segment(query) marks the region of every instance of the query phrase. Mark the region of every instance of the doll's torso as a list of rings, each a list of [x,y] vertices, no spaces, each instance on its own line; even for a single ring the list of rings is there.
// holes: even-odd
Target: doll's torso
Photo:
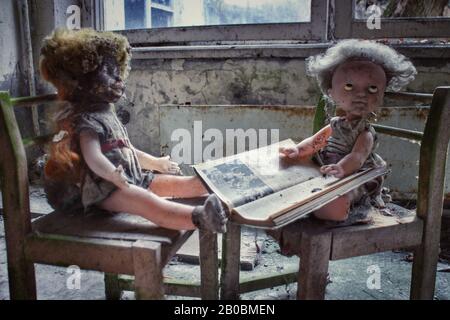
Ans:
[[[143,172],[137,158],[136,153],[131,144],[126,129],[117,117],[112,104],[95,112],[86,112],[78,113],[74,119],[74,129],[76,141],[79,141],[79,133],[84,130],[92,130],[97,133],[103,154],[115,167],[122,166],[126,177],[130,184],[136,185],[148,188],[153,176],[152,172]],[[81,187],[82,201],[85,208],[96,204],[107,198],[113,192],[118,189],[115,185],[98,176],[85,165],[81,178]]]
[[[150,171],[142,171],[135,152],[130,142],[126,129],[117,117],[112,104],[89,104],[89,106],[82,106],[71,103],[62,114],[73,123],[72,148],[77,154],[82,155],[79,144],[79,133],[84,130],[91,130],[97,133],[103,154],[115,167],[122,166],[128,183],[148,189],[154,174]],[[89,208],[103,201],[117,189],[114,184],[98,176],[82,161],[79,183],[75,184],[67,180],[54,181],[46,179],[45,187],[49,203],[56,209],[70,212],[89,211]],[[88,108],[89,112],[75,112],[72,110],[81,110]]]
[[[316,156],[323,165],[331,164],[335,164],[351,152],[358,137],[362,132],[367,130],[373,135],[374,143],[370,154],[362,166],[360,170],[374,168],[385,167],[386,163],[379,155],[374,152],[377,146],[377,136],[374,129],[366,119],[348,121],[343,117],[335,117],[330,120],[330,125],[332,129],[332,134],[327,140],[326,146],[319,151]],[[384,177],[379,177],[359,187],[354,191],[356,195],[353,201],[352,206],[355,212],[367,210],[367,205],[371,204],[377,207],[384,207],[384,203],[381,197],[383,187]]]
[[[330,121],[332,132],[331,136],[327,139],[327,143],[325,147],[320,150],[318,155],[324,164],[335,164],[352,151],[354,145],[359,135],[364,131],[369,131],[372,135],[374,139],[374,145],[371,152],[361,169],[364,169],[378,167],[382,167],[386,165],[385,161],[373,151],[377,148],[377,136],[375,131],[368,121],[369,120],[363,119],[348,121],[343,117],[333,117]]]

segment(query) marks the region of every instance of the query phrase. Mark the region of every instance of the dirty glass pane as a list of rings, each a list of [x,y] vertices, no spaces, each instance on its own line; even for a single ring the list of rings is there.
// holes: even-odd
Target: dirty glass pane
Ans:
[[[355,0],[354,17],[357,19],[367,19],[373,16],[379,16],[383,18],[404,18],[427,17],[450,17],[450,0],[373,0]]]
[[[104,10],[104,22],[106,30],[117,30],[170,27],[216,25],[254,24],[275,23],[310,22],[311,0],[185,0],[104,0],[103,4]]]

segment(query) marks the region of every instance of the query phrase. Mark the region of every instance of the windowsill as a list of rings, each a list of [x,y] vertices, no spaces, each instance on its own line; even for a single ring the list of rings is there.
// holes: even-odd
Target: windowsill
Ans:
[[[216,59],[239,58],[305,58],[316,54],[321,53],[329,47],[332,43],[301,44],[291,43],[279,43],[275,44],[235,44],[213,45],[187,45],[175,46],[153,47],[142,47],[132,48],[133,59],[139,60],[156,59]],[[450,58],[450,45],[430,44],[399,44],[391,46],[400,52],[410,58],[431,58],[446,59]]]

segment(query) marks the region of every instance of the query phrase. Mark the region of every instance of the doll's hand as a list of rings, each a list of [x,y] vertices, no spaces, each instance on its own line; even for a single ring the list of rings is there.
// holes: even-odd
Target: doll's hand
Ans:
[[[280,147],[279,149],[280,157],[285,158],[283,157],[287,157],[293,159],[298,158],[299,154],[299,151],[297,147],[290,147],[286,148],[284,147]]]
[[[170,161],[170,156],[164,156],[166,157],[158,158],[158,171],[162,173],[177,175],[181,173],[181,169],[180,169],[178,164],[172,161]]]
[[[320,168],[320,172],[324,174],[336,176],[334,177],[338,178],[343,178],[345,174],[344,170],[342,166],[338,164],[332,164],[330,165],[325,165]]]
[[[110,179],[110,181],[118,187],[118,188],[123,189],[129,188],[129,184],[125,175],[124,172],[122,165],[119,165],[112,173]]]

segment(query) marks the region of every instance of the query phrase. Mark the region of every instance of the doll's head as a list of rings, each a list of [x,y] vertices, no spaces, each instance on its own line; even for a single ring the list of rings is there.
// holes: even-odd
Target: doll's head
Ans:
[[[81,97],[93,102],[116,102],[122,95],[124,91],[124,82],[128,75],[131,55],[130,45],[125,37],[111,32],[99,32],[92,29],[82,29],[77,31],[58,29],[44,39],[41,55],[40,68],[42,76],[56,87],[61,98],[72,101]]]
[[[344,111],[349,118],[359,118],[366,117],[382,105],[385,89],[396,91],[401,89],[414,79],[417,72],[412,63],[405,57],[388,46],[371,41],[351,39],[342,41],[330,48],[323,54],[307,58],[307,67],[308,73],[316,78],[323,94],[336,103],[337,107]]]
[[[50,82],[57,88],[60,99],[72,102],[88,102],[75,105],[79,106],[85,106],[89,108],[106,103],[115,102],[122,96],[125,88],[124,81],[128,77],[130,56],[130,45],[125,37],[109,32],[100,32],[90,29],[82,29],[78,31],[60,29],[55,31],[44,40],[41,52],[40,70],[43,78]],[[76,147],[72,142],[74,130],[72,117],[75,113],[70,103],[68,108],[60,111],[61,117],[56,117],[55,126],[56,132],[63,133],[62,137],[53,142],[50,147],[48,160],[45,166],[45,175],[49,180],[78,182],[80,167],[80,156],[76,151]]]

